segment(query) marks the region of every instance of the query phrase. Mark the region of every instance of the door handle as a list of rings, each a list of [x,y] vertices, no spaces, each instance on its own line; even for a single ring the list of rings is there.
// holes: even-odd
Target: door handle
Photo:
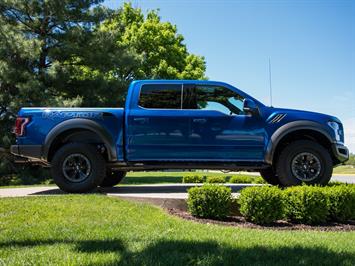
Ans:
[[[193,119],[193,121],[194,123],[198,123],[203,124],[207,122],[207,119],[201,118],[197,118]]]

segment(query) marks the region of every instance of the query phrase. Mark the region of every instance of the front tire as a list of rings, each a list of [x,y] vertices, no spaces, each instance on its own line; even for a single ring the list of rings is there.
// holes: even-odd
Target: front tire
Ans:
[[[57,184],[59,188],[66,192],[73,193],[79,193],[88,192],[96,188],[100,184],[101,184],[106,174],[106,163],[103,157],[95,147],[89,144],[79,143],[69,143],[60,148],[55,154],[51,163],[51,173],[55,183]]]
[[[260,174],[263,179],[269,184],[274,185],[280,185],[280,182],[278,177],[272,167],[267,167],[269,168],[262,169],[260,170]]]
[[[312,185],[313,184],[326,185],[332,176],[333,166],[332,160],[329,152],[322,146],[314,141],[306,140],[300,140],[290,143],[281,153],[277,162],[276,173],[279,178],[281,185],[288,186],[299,185],[303,183]]]
[[[109,169],[106,174],[106,176],[100,185],[102,187],[112,187],[120,183],[125,176],[126,176],[126,172],[122,171],[116,171]]]

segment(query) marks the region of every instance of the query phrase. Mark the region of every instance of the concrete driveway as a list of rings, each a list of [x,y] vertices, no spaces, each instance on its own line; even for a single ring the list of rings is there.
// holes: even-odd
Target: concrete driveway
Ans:
[[[160,184],[138,185],[122,185],[112,188],[99,188],[95,193],[105,194],[111,196],[116,196],[128,198],[128,197],[137,198],[151,198],[182,199],[187,199],[187,190],[195,185],[199,186],[202,184],[184,184],[178,183],[176,184]],[[0,188],[0,197],[16,197],[40,195],[54,195],[67,194],[55,186],[44,186],[36,187],[13,188]],[[349,183],[355,183],[355,175],[333,175],[331,181],[337,181]],[[239,191],[244,188],[250,186],[258,186],[258,184],[224,184],[231,188],[234,196],[237,196]]]
[[[105,194],[108,196],[117,197],[137,202],[149,203],[160,207],[169,209],[173,208],[185,211],[187,210],[187,205],[186,201],[187,197],[187,190],[195,185],[200,186],[203,184],[156,184],[152,185],[123,185],[112,188],[98,188],[94,193]],[[35,196],[60,195],[67,194],[59,189],[58,187],[52,186],[48,187],[35,187],[13,188],[6,188],[0,189],[0,197],[16,197]],[[233,196],[237,197],[241,189],[251,186],[259,186],[254,184],[225,184],[226,186],[231,187]]]
[[[347,183],[355,183],[355,175],[344,175],[336,174],[332,176],[331,181],[337,181]]]
[[[98,193],[105,194],[111,196],[130,197],[153,198],[166,198],[187,199],[187,190],[194,186],[201,186],[201,184],[154,184],[152,185],[121,185],[116,187],[110,188],[99,188],[93,193]],[[0,189],[0,197],[19,197],[28,196],[51,195],[56,195],[67,194],[55,186],[48,186],[44,187],[34,187],[12,188],[4,188]],[[253,186],[258,186],[258,184],[224,184],[231,188],[234,195],[238,195],[238,192],[242,189],[246,187]]]

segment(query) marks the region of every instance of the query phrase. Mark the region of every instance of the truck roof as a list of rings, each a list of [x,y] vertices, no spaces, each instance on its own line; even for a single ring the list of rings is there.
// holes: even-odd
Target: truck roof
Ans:
[[[176,83],[189,84],[193,83],[194,84],[200,84],[217,85],[224,85],[231,86],[231,85],[224,82],[219,81],[203,80],[180,80],[174,79],[176,80],[168,79],[148,79],[146,80],[136,80],[131,82],[134,83],[146,83],[144,84],[151,83]]]

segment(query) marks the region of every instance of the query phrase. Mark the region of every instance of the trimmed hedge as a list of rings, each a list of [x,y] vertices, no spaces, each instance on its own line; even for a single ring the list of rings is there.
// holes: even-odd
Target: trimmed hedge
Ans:
[[[247,184],[245,183],[263,184],[267,184],[266,183],[263,178],[258,176],[244,175],[234,175],[230,177],[228,181],[229,183],[233,183],[238,184],[243,183]]]
[[[229,180],[229,183],[237,183],[235,184],[242,183],[253,183],[254,179],[254,177],[253,176],[243,175],[233,175],[235,176],[231,176]]]
[[[285,197],[285,215],[290,221],[297,222],[307,224],[319,224],[327,222],[328,212],[328,194],[326,193],[324,188],[315,186],[299,186],[289,188],[284,191]]]
[[[207,183],[226,183],[226,178],[222,176],[208,176],[206,180]]]
[[[223,219],[229,215],[232,199],[231,189],[228,187],[217,185],[209,184],[205,184],[200,187],[194,187],[188,190],[188,196],[187,203],[189,212],[194,216],[205,218]]]
[[[284,199],[282,191],[278,187],[265,186],[263,187],[252,187],[246,188],[242,190],[239,198],[240,210],[241,214],[249,221],[259,224],[269,224],[283,218],[284,214]]]
[[[328,183],[327,186],[328,187],[339,186],[341,186],[348,183],[344,183],[339,181],[332,181]]]
[[[258,176],[246,175],[239,174],[230,176],[222,176],[224,175],[219,176],[211,175],[212,176],[204,175],[199,175],[195,174],[197,175],[188,175],[183,177],[182,182],[185,183],[205,183],[203,182],[212,183],[227,183],[225,182],[238,184],[243,183],[265,184],[267,183],[262,178]]]
[[[198,175],[190,175],[188,176],[184,176],[182,180],[183,183],[201,183],[205,182],[206,178],[206,176]]]
[[[255,177],[254,182],[252,183],[259,184],[269,184],[261,177]]]
[[[326,187],[310,186],[298,186],[284,189],[274,186],[265,186],[249,187],[242,190],[239,199],[233,201],[230,188],[224,186],[211,184],[205,184],[201,187],[197,187],[191,188],[188,192],[188,209],[192,215],[205,218],[224,219],[230,212],[232,203],[234,208],[238,207],[241,214],[249,221],[259,224],[269,224],[281,219],[285,219],[294,222],[308,224],[322,224],[328,221],[346,222],[350,220],[355,220],[355,184],[340,184],[336,183]],[[224,178],[214,177],[210,177],[208,182],[221,182],[225,180]]]
[[[327,187],[326,190],[328,201],[329,218],[336,221],[343,222],[347,221],[351,219],[355,219],[355,185],[342,185],[336,185],[332,187]]]

